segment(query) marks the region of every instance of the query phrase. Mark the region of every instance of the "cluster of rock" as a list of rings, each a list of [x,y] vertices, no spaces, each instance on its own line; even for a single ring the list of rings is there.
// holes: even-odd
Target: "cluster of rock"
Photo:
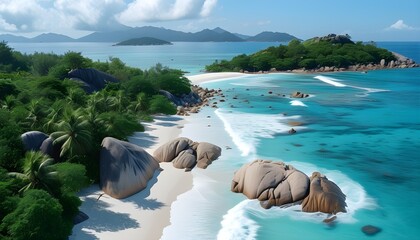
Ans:
[[[329,66],[321,67],[313,69],[308,69],[302,68],[290,70],[283,71],[279,71],[275,68],[273,68],[268,71],[250,72],[260,74],[269,73],[276,73],[280,72],[297,73],[308,73],[331,72],[354,71],[359,71],[364,72],[372,70],[388,69],[399,68],[412,68],[419,67],[420,65],[411,59],[397,53],[392,52],[396,59],[397,60],[392,60],[388,62],[383,58],[378,64],[373,63],[365,64],[360,64],[352,65],[346,68],[341,67]],[[240,70],[241,73],[251,73],[247,71]]]
[[[294,92],[289,96],[292,98],[306,98],[310,96],[309,94],[304,93],[297,91],[298,92]]]
[[[146,188],[148,182],[153,176],[156,170],[160,169],[159,164],[155,159],[142,148],[137,145],[110,137],[105,137],[102,142],[102,146],[100,154],[100,187],[105,193],[114,198],[121,199],[132,195]]]
[[[210,89],[201,87],[196,85],[191,87],[191,91],[189,94],[185,94],[180,97],[177,97],[166,91],[160,91],[160,93],[168,98],[172,102],[177,106],[177,115],[186,116],[190,115],[190,113],[198,113],[202,106],[208,106],[217,107],[217,102],[210,104],[210,100],[217,96],[223,97],[223,94],[221,90]]]
[[[56,161],[59,161],[60,157],[61,146],[57,144],[53,144],[54,140],[46,134],[42,132],[38,131],[30,131],[21,135],[22,142],[26,151],[39,151],[43,153],[44,154],[48,155]]]
[[[258,199],[262,207],[267,209],[273,206],[280,206],[292,204],[302,204],[302,211],[307,212],[320,212],[334,214],[341,212],[346,212],[346,197],[335,183],[329,180],[323,175],[315,171],[310,178],[303,173],[292,166],[281,162],[276,162],[265,160],[256,160],[241,167],[234,175],[232,182],[231,191],[239,193],[242,193],[250,199]]]
[[[337,44],[355,43],[352,40],[351,42],[351,38],[348,34],[342,35],[332,34],[328,34],[327,36],[320,37],[316,37],[309,40],[307,41],[312,41],[316,42],[325,41]]]
[[[287,72],[300,73],[307,73],[328,72],[351,71],[360,71],[364,72],[372,70],[388,69],[399,68],[412,68],[419,67],[419,64],[415,63],[413,60],[394,52],[393,51],[394,57],[395,55],[396,60],[392,60],[388,62],[383,58],[378,64],[371,63],[367,64],[360,64],[352,65],[347,68],[340,68],[332,66],[329,67],[327,66],[314,69],[297,69]]]
[[[111,75],[101,71],[91,68],[86,68],[84,69],[75,69],[69,72],[68,76],[71,80],[79,82],[82,84],[82,88],[86,91],[84,92],[90,93],[101,90],[101,89],[105,88],[106,84],[110,82],[116,83],[120,81]]]
[[[188,171],[196,166],[205,169],[209,165],[221,155],[221,148],[217,146],[210,143],[204,142],[195,142],[187,138],[181,137],[182,138],[177,138],[163,145],[156,149],[153,155],[155,159],[159,162],[172,162],[174,167],[182,169]]]

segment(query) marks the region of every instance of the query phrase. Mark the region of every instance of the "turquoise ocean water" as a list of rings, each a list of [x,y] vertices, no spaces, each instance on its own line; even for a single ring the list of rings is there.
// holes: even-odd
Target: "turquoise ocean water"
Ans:
[[[348,213],[338,215],[337,224],[327,225],[321,222],[327,215],[302,213],[298,207],[262,209],[257,202],[244,200],[243,195],[229,192],[230,183],[206,183],[218,190],[201,199],[194,200],[204,202],[197,215],[196,225],[190,227],[185,239],[293,239],[420,239],[420,222],[418,206],[420,178],[420,68],[370,71],[366,74],[351,72],[316,74],[280,74],[256,75],[205,84],[206,87],[223,89],[227,97],[218,110],[206,109],[200,115],[214,114],[240,152],[236,153],[225,151],[228,161],[217,161],[206,170],[206,174],[231,176],[233,170],[256,158],[286,161],[309,175],[315,170],[323,173],[336,182],[347,196]],[[17,50],[30,53],[35,51],[63,53],[69,50],[81,52],[94,60],[105,60],[110,56],[118,57],[131,66],[147,68],[159,62],[170,67],[182,69],[193,74],[199,73],[203,66],[217,59],[228,59],[237,54],[254,52],[277,43],[177,43],[172,46],[156,46],[149,48],[129,48],[113,47],[106,43],[18,44],[9,44]],[[420,43],[383,42],[377,45],[400,53],[420,62]],[[367,237],[361,231],[361,227],[368,224],[380,227],[383,231],[372,237]],[[288,95],[296,90],[310,94],[310,99],[288,99]],[[294,135],[287,134],[290,122],[302,122]],[[215,202],[228,205],[227,209],[212,207]]]
[[[419,210],[415,209],[420,192],[418,188],[420,181],[420,89],[420,69],[409,69],[405,70],[394,70],[372,71],[365,74],[353,72],[307,75],[286,74],[258,75],[220,82],[206,84],[207,87],[220,88],[226,91],[229,101],[215,112],[223,121],[235,143],[242,152],[242,157],[236,159],[242,163],[258,158],[286,161],[310,175],[312,171],[320,171],[339,185],[347,196],[348,214],[339,214],[337,223],[331,227],[322,223],[323,214],[310,214],[300,213],[298,208],[267,210],[262,209],[254,202],[244,203],[229,214],[234,215],[240,212],[247,219],[254,222],[241,230],[246,232],[254,225],[256,239],[301,239],[306,236],[310,239],[361,239],[365,237],[360,229],[365,225],[373,225],[382,228],[382,232],[372,238],[379,239],[418,239],[420,232]],[[294,91],[300,91],[311,94],[310,98],[298,100],[282,97]],[[298,133],[290,136],[287,132],[289,122],[299,122],[303,125],[296,128]],[[339,87],[324,82],[319,79],[338,83]]]

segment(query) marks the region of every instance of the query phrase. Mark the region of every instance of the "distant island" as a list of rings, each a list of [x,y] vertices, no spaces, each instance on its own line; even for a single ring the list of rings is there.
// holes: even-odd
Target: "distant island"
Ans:
[[[196,32],[186,32],[150,26],[136,27],[128,27],[126,26],[119,30],[115,30],[96,32],[91,33],[78,39],[74,39],[64,35],[52,33],[44,33],[36,37],[30,38],[8,34],[0,34],[0,41],[11,42],[29,42],[27,43],[41,42],[120,42],[129,39],[147,37],[151,37],[159,39],[164,39],[171,42],[244,42],[248,41],[255,42],[287,42],[298,38],[290,34],[277,32],[262,32],[254,36],[251,36],[238,33],[233,33],[219,27],[212,29],[206,29]]]
[[[330,34],[323,37],[316,37],[302,42],[297,39],[290,41],[288,45],[273,46],[250,55],[243,54],[235,57],[230,60],[215,61],[213,64],[206,66],[206,72],[227,72],[231,71],[238,72],[274,72],[278,71],[297,72],[320,72],[343,71],[347,70],[354,71],[363,71],[388,68],[402,68],[419,67],[414,61],[403,56],[378,47],[373,43],[352,42],[350,35],[342,35]]]
[[[113,45],[114,46],[141,46],[160,45],[172,45],[172,43],[167,41],[155,38],[149,37],[143,37],[139,38],[135,38],[123,41]]]

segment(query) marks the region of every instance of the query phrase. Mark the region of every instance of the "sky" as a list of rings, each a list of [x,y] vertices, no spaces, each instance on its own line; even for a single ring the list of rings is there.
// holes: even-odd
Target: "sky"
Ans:
[[[355,0],[349,1],[329,0],[181,0],[33,0],[0,0],[0,34],[12,34],[32,37],[42,33],[50,32],[63,34],[76,38],[83,36],[95,31],[115,30],[127,26],[133,27],[150,26],[162,27],[181,31],[196,32],[206,28],[212,29],[216,27],[220,27],[231,32],[252,35],[265,31],[285,32],[302,39],[325,35],[330,33],[343,34],[349,34],[353,40],[364,41],[420,41],[420,0]]]

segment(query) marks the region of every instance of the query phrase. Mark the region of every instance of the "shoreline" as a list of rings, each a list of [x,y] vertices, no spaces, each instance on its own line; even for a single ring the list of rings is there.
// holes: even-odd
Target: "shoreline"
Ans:
[[[163,171],[156,171],[153,177],[149,180],[146,188],[139,192],[125,199],[115,199],[103,193],[97,184],[92,185],[80,192],[79,197],[83,200],[80,210],[88,215],[89,219],[74,226],[69,240],[89,239],[112,239],[121,238],[129,240],[144,239],[161,239],[164,229],[172,224],[172,204],[183,194],[191,191],[194,185],[193,178],[194,171],[189,172],[173,167],[172,163],[159,163]],[[194,125],[198,122],[192,123],[185,118],[177,115],[159,115],[154,117],[154,122],[142,122],[145,127],[145,132],[136,132],[128,141],[140,146],[152,155],[157,148],[168,141],[182,136],[184,125],[190,124]],[[187,77],[195,84],[201,84],[207,82],[239,77],[247,75],[240,73],[211,73],[195,75]],[[200,134],[189,131],[186,135],[196,141],[204,140]],[[215,119],[206,119],[213,124]],[[106,211],[108,214],[101,213]],[[113,227],[108,224],[112,223]]]
[[[79,197],[83,200],[80,210],[88,215],[89,219],[74,226],[72,234],[69,238],[70,240],[89,239],[123,239],[127,240],[148,239],[157,239],[161,238],[164,228],[170,224],[170,213],[172,203],[177,200],[179,195],[190,190],[193,185],[192,173],[173,167],[172,163],[160,163],[161,171],[156,170],[153,177],[149,180],[146,188],[139,192],[131,196],[124,199],[115,199],[103,193],[97,184],[92,185],[79,193]],[[154,122],[148,123],[143,123],[145,127],[145,132],[138,132],[129,138],[129,142],[136,144],[144,148],[149,154],[153,154],[154,150],[163,144],[172,139],[179,137],[183,127],[187,122],[183,117],[175,116],[155,116]]]

